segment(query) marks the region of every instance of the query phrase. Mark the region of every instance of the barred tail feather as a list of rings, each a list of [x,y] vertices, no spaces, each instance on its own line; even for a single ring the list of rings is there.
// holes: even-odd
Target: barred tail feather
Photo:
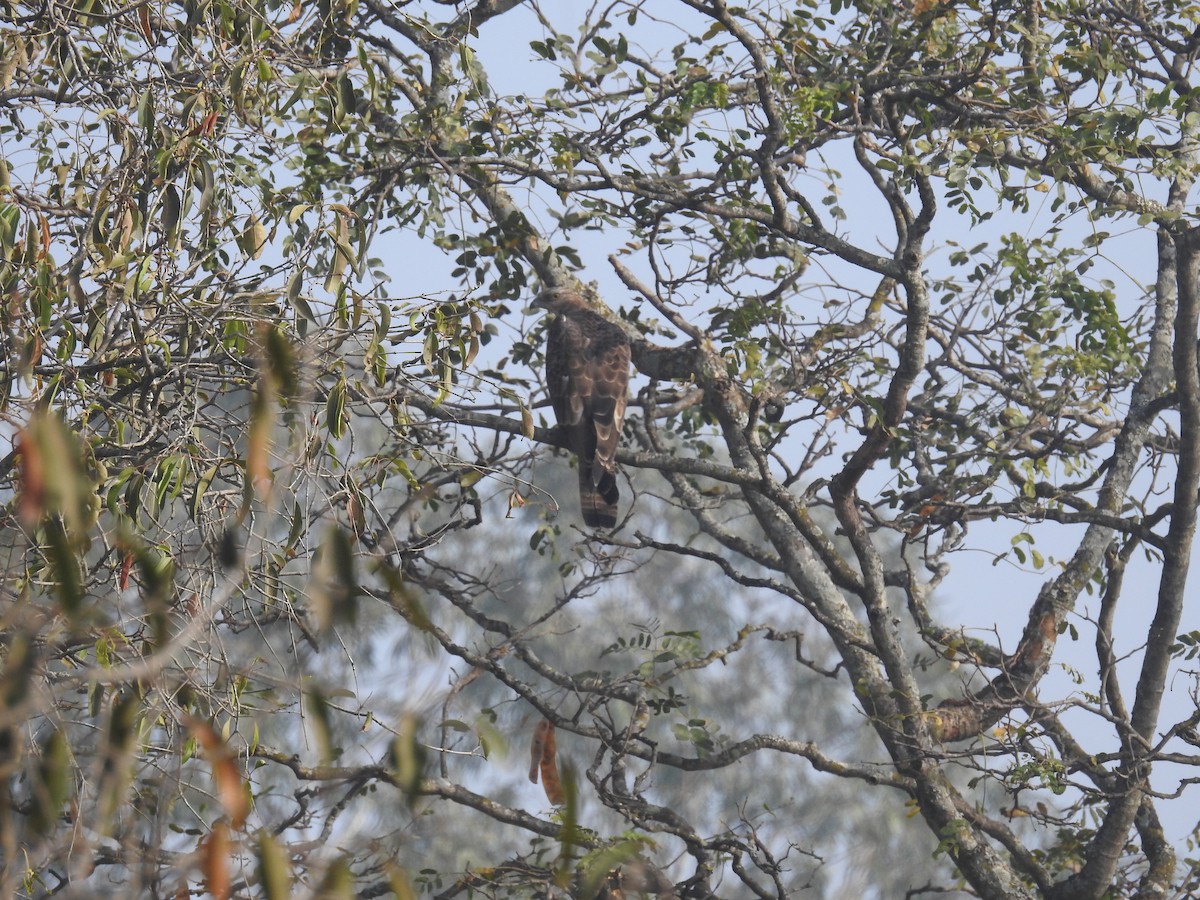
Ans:
[[[615,528],[617,521],[619,492],[614,474],[600,469],[598,479],[593,478],[594,467],[581,461],[579,467],[579,489],[582,519],[587,526],[595,528]]]

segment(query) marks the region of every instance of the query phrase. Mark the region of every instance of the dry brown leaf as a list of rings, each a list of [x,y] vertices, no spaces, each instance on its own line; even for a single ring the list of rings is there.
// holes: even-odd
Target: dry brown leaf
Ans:
[[[532,750],[533,764],[540,772],[543,787],[550,803],[557,806],[565,804],[565,795],[557,766],[555,729],[553,723],[548,720],[542,720],[535,729]],[[533,782],[537,781],[536,772],[531,768],[530,777]]]
[[[232,891],[232,885],[229,867],[230,848],[231,844],[228,829],[225,823],[218,821],[208,835],[203,839],[201,847],[202,857],[202,865],[206,890],[216,900],[228,900]]]
[[[123,559],[118,581],[119,590],[125,591],[128,587],[131,570],[134,562],[134,555],[130,552],[126,552]]]
[[[148,42],[152,44],[155,43],[155,39],[150,17],[149,7],[148,3],[140,7],[138,11],[138,15],[139,25],[143,34]]]
[[[542,720],[535,726],[531,744],[531,764],[529,772],[529,779],[532,783],[537,784],[540,765],[544,750],[546,730],[554,726],[547,720]]]
[[[21,486],[19,504],[19,516],[27,528],[34,528],[39,521],[45,506],[45,474],[40,450],[28,431],[22,430],[17,437],[17,455],[20,461]]]

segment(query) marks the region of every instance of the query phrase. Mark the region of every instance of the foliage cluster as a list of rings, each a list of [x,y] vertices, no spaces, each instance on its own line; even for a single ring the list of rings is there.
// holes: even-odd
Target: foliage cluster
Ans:
[[[139,0],[0,1],[0,422],[11,447],[0,461],[3,567],[0,571],[0,894],[34,896],[73,889],[228,896],[790,896],[805,889],[882,897],[925,888],[992,898],[1186,897],[1200,878],[1177,824],[1199,757],[1195,626],[1183,618],[1200,480],[1198,148],[1200,9],[1187,0],[837,1],[614,0],[589,6],[513,0]],[[611,535],[579,531],[540,380],[543,326],[522,313],[539,286],[575,287],[631,333],[636,377],[622,453],[627,517]],[[1005,587],[1004,613],[958,595],[946,621],[934,593],[988,593],[982,579],[954,580],[980,551],[1032,574]],[[1057,678],[1063,635],[1088,648],[1077,683]],[[533,794],[516,759],[536,732],[533,765],[548,794]]]

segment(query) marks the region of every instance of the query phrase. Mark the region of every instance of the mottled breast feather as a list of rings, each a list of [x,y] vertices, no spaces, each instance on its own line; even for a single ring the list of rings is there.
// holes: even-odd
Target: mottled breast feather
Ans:
[[[556,288],[539,296],[537,305],[556,313],[548,329],[546,352],[546,381],[556,418],[570,448],[578,458],[580,500],[583,520],[590,527],[615,528],[619,495],[616,477],[616,454],[623,425],[630,364],[630,343],[624,331],[589,308],[576,293]]]

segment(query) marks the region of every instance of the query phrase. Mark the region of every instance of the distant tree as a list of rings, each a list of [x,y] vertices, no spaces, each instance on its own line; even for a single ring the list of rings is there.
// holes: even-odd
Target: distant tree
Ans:
[[[589,7],[510,1],[280,4],[237,0],[67,5],[0,3],[0,322],[4,576],[0,592],[0,891],[24,896],[80,890],[225,896],[717,896],[960,891],[987,898],[1173,897],[1200,890],[1197,864],[1178,856],[1197,763],[1200,633],[1183,616],[1200,481],[1197,11],[1186,3],[805,3],[621,0]],[[575,290],[630,336],[633,365],[617,529],[582,530],[564,434],[553,427],[542,379],[545,322],[523,312],[540,288]],[[983,601],[984,579],[1016,569],[1002,612]],[[909,866],[879,846],[890,822],[921,858]],[[1003,617],[1024,624],[1014,641],[996,626]],[[1063,661],[1060,636],[1089,651]],[[445,262],[443,284],[414,286]]]

